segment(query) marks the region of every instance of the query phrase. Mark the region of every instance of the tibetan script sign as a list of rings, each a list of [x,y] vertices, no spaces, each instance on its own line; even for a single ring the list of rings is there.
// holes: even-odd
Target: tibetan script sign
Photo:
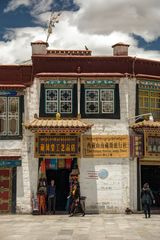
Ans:
[[[78,157],[80,154],[80,137],[77,135],[48,135],[36,135],[35,142],[35,157],[64,157],[64,156],[68,158],[69,157]]]
[[[119,157],[125,158],[129,157],[129,139],[127,135],[121,135],[101,136],[90,136],[84,135],[83,138],[83,157],[89,157],[108,158],[121,158]]]

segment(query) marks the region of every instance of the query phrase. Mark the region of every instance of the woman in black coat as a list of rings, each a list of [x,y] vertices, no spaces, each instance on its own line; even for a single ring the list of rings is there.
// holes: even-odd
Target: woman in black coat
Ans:
[[[145,218],[147,218],[147,214],[148,214],[148,218],[150,218],[151,215],[150,210],[152,203],[155,203],[154,197],[150,188],[149,189],[149,184],[147,183],[145,183],[141,192],[141,198],[143,210],[144,210]]]

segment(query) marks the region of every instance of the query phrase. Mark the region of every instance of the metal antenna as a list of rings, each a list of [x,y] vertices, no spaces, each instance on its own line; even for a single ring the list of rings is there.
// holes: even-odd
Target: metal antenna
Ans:
[[[54,25],[59,22],[59,18],[61,14],[61,12],[57,13],[58,14],[54,14],[54,12],[52,12],[50,18],[47,31],[47,37],[46,42],[48,42],[48,40],[50,36],[50,35],[52,32],[52,28],[56,26]]]

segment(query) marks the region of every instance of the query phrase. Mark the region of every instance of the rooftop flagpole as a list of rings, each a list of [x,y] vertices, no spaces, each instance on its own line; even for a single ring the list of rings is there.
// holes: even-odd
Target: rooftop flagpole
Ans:
[[[48,26],[47,31],[47,36],[46,41],[48,44],[48,39],[49,39],[51,32],[52,34],[53,29],[55,26],[55,24],[59,22],[59,18],[61,14],[61,12],[60,12],[56,14],[55,15],[53,11],[52,10],[51,14]]]

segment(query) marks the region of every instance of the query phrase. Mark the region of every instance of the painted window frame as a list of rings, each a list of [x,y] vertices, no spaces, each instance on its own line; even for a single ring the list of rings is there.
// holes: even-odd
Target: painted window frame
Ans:
[[[102,86],[97,84],[97,86],[91,87],[84,84],[86,83],[82,84],[81,85],[81,98],[80,105],[81,117],[84,118],[94,118],[116,119],[120,119],[120,105],[119,88],[119,84],[115,83],[114,86],[112,83],[112,86]],[[100,101],[102,99],[100,95],[102,94],[99,94],[99,110],[100,109],[99,113],[94,113],[92,114],[86,113],[86,101],[85,90],[86,90],[88,89],[93,90],[91,89],[98,90],[99,92],[99,93],[105,90],[108,91],[114,92],[113,97],[113,101]],[[113,111],[111,112],[103,112],[103,102],[113,102]]]
[[[160,105],[160,91],[151,89],[144,89],[138,88],[138,114],[142,114],[151,112],[152,113],[155,120],[160,120],[160,107],[159,108],[155,106],[157,104],[159,104]],[[159,96],[155,96],[157,93]],[[152,105],[154,101],[154,107]],[[145,105],[146,102],[146,107]],[[145,94],[146,92],[146,96]]]
[[[5,126],[4,133],[2,132],[0,132],[0,139],[17,139],[22,138],[22,114],[24,110],[23,107],[24,102],[23,100],[23,96],[0,96],[0,98],[5,99],[5,113],[1,113],[0,116],[1,120],[4,116],[5,122]],[[16,129],[15,133],[12,134],[11,131],[11,127],[9,130],[10,122],[11,120],[15,120],[16,124]],[[17,100],[17,110],[15,113],[11,112],[11,108],[12,100],[15,99]]]
[[[71,117],[77,117],[78,108],[77,97],[77,84],[73,83],[73,84],[68,86],[66,85],[61,86],[63,85],[54,84],[57,86],[45,86],[45,82],[41,84],[40,97],[39,116],[42,117],[55,117],[58,111],[60,113],[62,117],[66,118]],[[46,96],[45,92],[49,89],[51,90],[53,89],[58,91],[58,102],[57,100],[58,105],[57,112],[51,112],[46,112]],[[64,90],[68,91],[68,89],[71,93],[71,99],[66,101],[63,100],[61,96],[62,96],[62,91],[64,91]],[[70,106],[70,110],[71,111],[67,112],[62,111],[62,104],[64,102],[72,103],[68,106]]]
[[[50,88],[46,88],[45,91],[45,113],[48,114],[56,114],[58,112],[61,114],[72,114],[72,100],[73,90],[70,88],[65,88],[61,89],[63,88],[58,89]],[[56,92],[57,98],[56,100],[47,100],[47,93],[48,91],[52,91],[54,90]],[[56,107],[57,110],[55,111],[47,111],[47,103],[56,103],[57,106]],[[62,91],[66,91],[70,92],[70,95],[71,99],[69,100],[62,100]],[[67,112],[69,111],[62,111],[62,107],[61,104],[63,103],[70,103],[71,111]]]

